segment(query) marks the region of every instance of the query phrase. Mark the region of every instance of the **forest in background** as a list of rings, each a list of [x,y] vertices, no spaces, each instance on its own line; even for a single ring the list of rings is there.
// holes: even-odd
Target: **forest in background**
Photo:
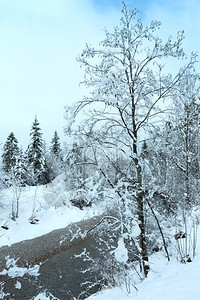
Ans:
[[[120,236],[127,251],[128,258],[126,262],[115,260],[111,252],[107,251],[108,263],[113,265],[113,274],[108,276],[106,284],[114,285],[117,272],[124,272],[128,265],[132,268],[134,263],[138,264],[142,277],[147,277],[150,269],[149,254],[162,250],[169,261],[172,253],[168,250],[171,242],[170,229],[173,225],[177,232],[173,238],[177,240],[180,261],[184,263],[191,262],[195,255],[197,234],[196,230],[199,219],[195,213],[199,209],[200,145],[199,131],[200,125],[200,97],[199,93],[200,83],[200,75],[196,72],[197,54],[193,52],[188,59],[183,49],[184,32],[177,32],[177,38],[173,40],[171,36],[164,42],[157,35],[161,22],[153,21],[148,25],[143,25],[136,9],[131,10],[123,1],[122,10],[122,17],[118,26],[111,32],[105,32],[105,38],[97,49],[88,44],[78,58],[78,62],[85,70],[84,85],[89,88],[90,94],[72,106],[66,107],[66,134],[71,136],[73,143],[62,149],[57,131],[55,132],[49,150],[45,144],[39,122],[35,117],[30,134],[30,142],[25,153],[20,149],[15,134],[11,132],[3,146],[1,181],[1,188],[13,186],[22,187],[27,185],[34,186],[48,184],[60,174],[64,172],[66,189],[71,191],[71,203],[81,208],[103,200],[106,196],[111,201],[107,213],[111,220],[116,219],[112,229],[120,232]],[[15,221],[18,217],[19,211],[18,202],[16,202],[10,216]],[[83,121],[75,123],[81,113],[84,117]],[[174,67],[172,75],[168,70]]]

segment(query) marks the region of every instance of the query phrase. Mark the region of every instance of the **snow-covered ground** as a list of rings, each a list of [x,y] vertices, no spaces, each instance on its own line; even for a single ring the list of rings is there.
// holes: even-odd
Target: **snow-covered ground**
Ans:
[[[138,283],[133,286],[130,283],[130,288],[131,292],[129,294],[125,285],[111,289],[107,289],[87,298],[89,300],[125,300],[129,299],[140,300],[199,300],[200,298],[200,242],[198,242],[196,256],[192,262],[186,264],[182,264],[174,258],[168,263],[163,254],[164,253],[159,253],[153,254],[150,258],[151,271],[149,273],[148,278],[139,283]]]
[[[64,182],[64,177],[61,175],[56,178],[53,183],[45,186],[35,187],[28,187],[22,188],[20,192],[11,188],[1,191],[0,196],[0,207],[1,211],[0,218],[0,226],[0,247],[4,245],[9,245],[27,239],[31,239],[68,225],[68,224],[92,217],[95,215],[102,213],[102,208],[96,205],[81,210],[71,205],[69,200],[70,196],[66,190]],[[198,241],[196,252],[196,256],[191,263],[182,264],[174,258],[168,263],[163,252],[153,254],[150,258],[150,262],[151,270],[147,279],[141,281],[138,279],[127,283],[128,289],[125,285],[102,291],[88,298],[88,300],[124,300],[128,299],[141,300],[200,300],[200,291],[199,287],[200,281],[200,242]],[[19,195],[19,216],[15,221],[11,220],[12,202],[14,198]],[[52,296],[43,294],[36,295],[34,300],[57,299]],[[14,262],[10,271],[13,275],[13,270],[18,273],[21,272],[31,272],[31,270],[22,270],[16,267]],[[115,257],[121,257],[119,251],[123,249],[122,245],[119,242]],[[30,223],[31,216],[38,220],[35,225]],[[9,263],[11,258],[7,258]],[[130,287],[130,293],[127,292]]]
[[[151,259],[151,267],[152,269],[147,279],[140,283],[136,285],[137,291],[132,285],[130,294],[128,294],[125,285],[121,288],[117,287],[112,289],[108,289],[86,299],[90,300],[125,300],[129,299],[140,300],[200,300],[200,290],[199,286],[200,282],[200,255],[197,255],[196,259],[192,263],[182,264],[174,260],[168,263],[166,261],[163,256],[156,254]]]
[[[71,205],[68,192],[66,190],[64,180],[64,176],[60,174],[52,183],[48,185],[36,187],[25,187],[21,188],[21,191],[12,187],[4,190],[0,192],[0,246],[9,245],[20,241],[37,237],[57,229],[65,227],[71,223],[77,222],[84,219],[90,218],[102,212],[95,206],[81,210]],[[19,197],[19,216],[14,222],[11,218],[12,206],[13,199],[15,203],[17,194]],[[38,220],[35,224],[31,224],[30,221],[31,216]]]

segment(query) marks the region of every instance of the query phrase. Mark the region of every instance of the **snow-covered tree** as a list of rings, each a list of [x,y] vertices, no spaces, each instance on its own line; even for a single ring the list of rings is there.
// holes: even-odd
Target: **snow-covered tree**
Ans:
[[[71,146],[72,147],[68,147],[66,151],[65,150],[64,163],[63,161],[66,180],[66,183],[67,189],[72,191],[71,201],[76,205],[78,206],[80,202],[84,202],[82,198],[80,201],[79,197],[80,191],[85,188],[84,187],[85,181],[87,176],[86,171],[86,167],[87,169],[85,158],[83,145],[82,145],[76,141],[74,141]]]
[[[174,75],[168,74],[166,67],[167,65],[167,58],[176,59],[185,57],[182,47],[183,33],[179,32],[174,42],[170,36],[164,44],[161,39],[155,35],[155,31],[161,26],[160,22],[152,21],[149,25],[144,26],[140,18],[137,19],[137,10],[129,10],[123,2],[122,17],[119,26],[115,28],[113,32],[106,32],[106,38],[102,41],[97,49],[91,46],[87,45],[78,59],[80,63],[85,69],[85,75],[83,83],[90,88],[91,94],[78,102],[74,106],[66,107],[66,117],[72,126],[74,119],[80,112],[88,107],[87,114],[80,133],[90,136],[91,132],[101,129],[101,135],[95,136],[100,145],[107,146],[110,148],[118,148],[119,151],[126,153],[127,159],[130,161],[131,169],[129,181],[129,195],[132,199],[133,206],[136,204],[135,214],[137,215],[140,232],[138,245],[140,254],[141,267],[146,277],[149,269],[148,262],[147,244],[146,242],[144,188],[143,181],[144,175],[141,162],[140,153],[141,148],[139,143],[145,129],[152,127],[152,120],[156,117],[157,121],[164,109],[158,106],[165,100],[170,99],[175,87],[185,73],[186,69],[190,68],[196,59],[195,54],[185,66]],[[123,208],[125,213],[126,207]]]
[[[29,178],[31,182],[31,184],[35,184],[42,183],[42,174],[44,170],[45,159],[44,156],[44,142],[42,137],[42,133],[39,125],[40,125],[37,119],[37,117],[35,117],[31,130],[30,135],[31,138],[30,143],[28,147],[26,155],[27,159],[27,170],[29,174]]]
[[[62,150],[61,148],[60,139],[56,130],[54,133],[54,135],[51,141],[50,151],[51,153],[52,154],[59,159],[61,158],[61,154]]]
[[[200,130],[200,85],[199,74],[196,74],[194,69],[189,72],[186,72],[177,86],[178,92],[173,95],[173,110],[174,112],[170,119],[170,126],[168,129],[168,138],[166,148],[167,151],[170,155],[170,162],[173,180],[170,184],[171,189],[173,189],[173,193],[178,200],[179,198],[178,204],[186,209],[190,208],[191,205],[198,202],[199,186],[199,152]]]
[[[18,143],[16,139],[13,134],[12,132],[7,139],[9,150],[10,161],[9,165],[7,162],[7,168],[3,170],[7,173],[4,177],[4,182],[7,186],[12,187],[13,196],[12,201],[12,208],[11,215],[13,220],[17,220],[15,219],[18,218],[19,214],[19,205],[22,188],[26,181],[26,171],[23,162],[23,151],[18,147]],[[6,157],[8,160],[8,154]]]
[[[26,184],[26,162],[24,156],[23,150],[21,149],[20,148],[18,156],[16,158],[16,163],[13,172],[14,178],[15,176],[15,181],[17,185],[22,186]]]
[[[11,172],[16,165],[17,159],[18,156],[20,151],[19,149],[18,142],[13,132],[11,132],[8,137],[3,147],[2,162],[2,169],[7,173]]]
[[[51,141],[51,145],[48,152],[46,145],[45,148],[44,155],[45,159],[45,163],[44,167],[45,171],[43,175],[44,180],[46,183],[52,181],[57,176],[62,173],[63,169],[62,171],[63,164],[62,149],[60,143],[60,139],[57,133],[55,130],[54,135]]]

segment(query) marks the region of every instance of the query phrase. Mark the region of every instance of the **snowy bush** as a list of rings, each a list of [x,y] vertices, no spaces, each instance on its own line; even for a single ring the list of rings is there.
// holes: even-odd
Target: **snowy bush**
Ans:
[[[178,260],[183,263],[192,262],[194,258],[196,255],[196,251],[198,234],[199,216],[199,210],[195,207],[191,212],[190,214],[183,212],[176,218],[175,229],[176,231],[174,237],[176,241],[176,247],[178,256]]]

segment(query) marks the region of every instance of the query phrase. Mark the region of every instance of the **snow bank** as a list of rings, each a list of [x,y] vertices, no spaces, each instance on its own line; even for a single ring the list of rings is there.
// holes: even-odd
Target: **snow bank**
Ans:
[[[125,300],[127,299],[142,300],[200,300],[200,292],[199,288],[200,278],[200,255],[197,256],[192,263],[184,264],[179,263],[175,260],[168,263],[164,257],[160,254],[156,254],[151,257],[150,263],[151,265],[151,271],[147,279],[140,283],[136,286],[137,290],[133,287],[131,287],[131,293],[127,295],[127,291],[125,286],[115,288],[106,290],[99,293],[88,298],[88,300]]]
[[[24,187],[17,191],[20,193],[19,204],[19,217],[14,221],[11,219],[12,203],[15,198],[16,191],[12,188],[6,189],[1,192],[0,203],[1,210],[0,219],[0,247],[13,244],[27,239],[31,239],[50,232],[56,229],[63,228],[67,226],[71,223],[77,222],[86,219],[91,218],[99,213],[95,208],[89,208],[81,210],[71,205],[70,201],[69,201],[67,192],[65,187],[64,176],[60,175],[50,184],[44,186],[34,187]],[[35,225],[30,223],[30,218],[34,221]]]
[[[6,269],[5,269],[1,272],[0,273],[0,277],[1,275],[3,276],[7,275],[12,278],[21,277],[22,277],[26,274],[28,274],[35,277],[39,276],[39,270],[40,266],[38,265],[33,266],[35,267],[29,267],[25,268],[19,267],[16,265],[17,261],[17,259],[11,258],[10,259],[8,255],[6,258]],[[20,284],[20,282],[17,282],[17,287],[19,290]]]

